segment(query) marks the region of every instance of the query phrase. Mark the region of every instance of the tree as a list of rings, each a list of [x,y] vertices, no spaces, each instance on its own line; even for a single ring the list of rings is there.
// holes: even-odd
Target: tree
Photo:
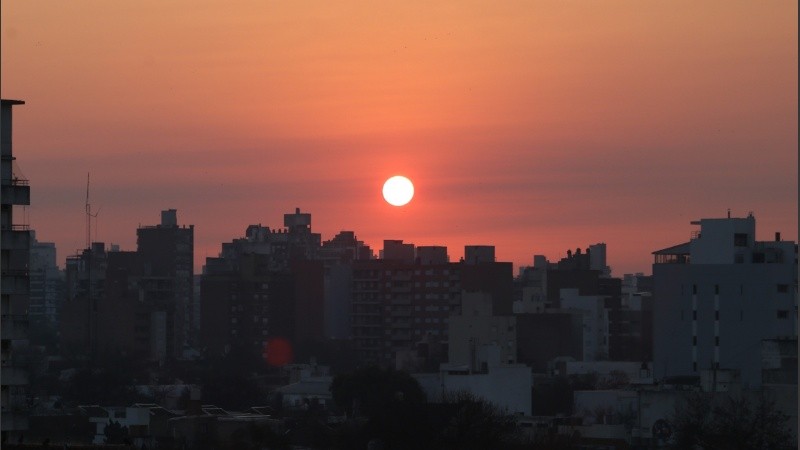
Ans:
[[[678,448],[695,448],[699,446],[705,449],[769,449],[792,448],[792,435],[787,423],[789,417],[776,409],[774,403],[762,395],[755,399],[749,399],[743,396],[727,396],[714,403],[711,394],[698,393],[688,397],[684,405],[677,408],[673,418],[675,430],[675,443]]]
[[[119,422],[110,419],[104,430],[105,440],[105,444],[127,444],[129,441],[128,432],[128,428],[121,425]]]
[[[475,449],[506,448],[517,441],[516,428],[516,422],[513,416],[491,403],[467,391],[460,391],[443,396],[443,403],[451,409],[448,421],[442,432],[442,440],[445,448],[460,449]]]
[[[334,440],[340,442],[368,441],[373,440],[381,442],[386,449],[397,448],[413,448],[418,447],[430,439],[431,431],[426,419],[425,395],[417,381],[405,372],[375,367],[369,367],[335,377],[330,387],[334,402],[353,419],[348,427],[341,428],[348,436],[338,436]],[[357,418],[364,418],[363,423]]]

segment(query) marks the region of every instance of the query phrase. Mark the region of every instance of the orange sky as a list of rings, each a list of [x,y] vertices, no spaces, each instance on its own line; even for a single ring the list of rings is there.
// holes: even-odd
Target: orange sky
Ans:
[[[495,244],[499,259],[529,265],[535,253],[557,260],[570,249],[605,241],[614,275],[636,271],[650,272],[651,251],[688,240],[693,219],[755,213],[761,240],[778,230],[787,239],[797,240],[798,183],[797,1],[621,2],[550,1],[490,2],[331,2],[78,0],[69,2],[11,1],[2,2],[2,97],[26,100],[14,113],[14,152],[32,187],[32,205],[24,211],[40,240],[57,242],[60,260],[84,245],[85,173],[91,172],[93,209],[99,209],[97,239],[135,249],[135,227],[158,222],[160,209],[177,208],[180,223],[195,224],[197,264],[218,253],[220,243],[242,235],[248,223],[282,226],[282,214],[298,207],[313,214],[313,228],[327,239],[346,228],[377,249],[384,239],[400,239],[420,245],[447,245],[453,261],[462,255],[464,244]],[[405,174],[415,182],[417,195],[409,206],[398,209],[384,203],[379,192],[384,180],[394,174]]]

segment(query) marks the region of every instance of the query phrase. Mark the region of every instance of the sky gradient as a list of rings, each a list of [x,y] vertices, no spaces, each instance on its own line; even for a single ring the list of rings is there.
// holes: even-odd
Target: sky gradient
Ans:
[[[158,223],[161,209],[177,208],[179,223],[195,225],[196,266],[219,252],[221,242],[242,236],[248,224],[282,227],[282,215],[298,207],[312,214],[312,228],[327,240],[346,228],[377,250],[385,239],[400,239],[420,245],[447,245],[452,261],[463,255],[463,245],[496,245],[498,259],[528,266],[536,253],[555,261],[571,249],[605,241],[614,274],[651,271],[651,251],[689,240],[692,219],[756,214],[758,239],[769,240],[779,230],[785,239],[798,239],[798,34],[796,1],[624,2],[532,1],[510,2],[448,2],[78,1],[3,1],[2,6],[2,97],[26,101],[14,110],[14,153],[31,186],[32,205],[24,211],[39,240],[57,242],[59,262],[85,245],[84,208],[87,172],[91,172],[91,203],[97,212],[96,239],[135,249],[136,227]],[[415,198],[404,208],[391,207],[381,197],[382,182],[399,173],[415,182]]]

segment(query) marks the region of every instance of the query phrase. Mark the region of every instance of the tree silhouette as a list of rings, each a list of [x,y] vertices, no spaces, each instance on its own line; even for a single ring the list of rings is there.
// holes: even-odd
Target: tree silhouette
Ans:
[[[123,426],[119,422],[109,419],[109,422],[106,426],[104,431],[105,439],[105,444],[125,444],[129,443],[128,428]]]
[[[688,397],[684,405],[677,407],[673,418],[675,433],[675,443],[677,448],[695,448],[699,446],[705,449],[773,449],[792,448],[792,434],[788,427],[788,416],[775,409],[775,404],[762,395],[752,400],[742,396],[727,396],[714,403],[711,394],[698,393]]]

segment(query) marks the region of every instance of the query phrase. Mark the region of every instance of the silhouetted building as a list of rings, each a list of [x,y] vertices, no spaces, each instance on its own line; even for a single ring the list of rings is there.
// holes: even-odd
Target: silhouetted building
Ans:
[[[550,312],[516,314],[517,346],[517,356],[518,362],[530,366],[535,373],[546,373],[550,362],[557,358],[562,357],[578,361],[583,358],[583,314],[579,311],[552,311]]]
[[[311,214],[301,214],[298,208],[295,213],[285,215],[286,231],[273,231],[257,224],[247,227],[246,237],[222,244],[222,252],[218,258],[208,258],[201,281],[201,344],[209,354],[220,356],[233,351],[251,355],[262,355],[272,338],[286,339],[296,351],[324,340],[325,306],[324,261],[310,259],[319,257],[320,235],[311,232]],[[342,257],[329,254],[332,259]]]
[[[400,241],[386,241],[383,255],[391,257],[379,260],[353,262],[352,316],[353,342],[361,364],[390,365],[400,359],[405,360],[409,351],[416,354],[429,367],[434,367],[447,359],[448,323],[451,315],[461,315],[461,291],[490,294],[492,311],[497,315],[510,315],[512,307],[512,263],[480,262],[476,264],[458,263],[441,263],[447,261],[439,247],[422,247],[430,255],[420,258],[412,244],[404,244]]]
[[[156,226],[142,227],[137,230],[138,251],[120,251],[113,245],[111,251],[106,251],[105,243],[94,243],[79,255],[68,257],[66,267],[66,300],[63,306],[60,323],[62,352],[67,356],[94,358],[110,354],[118,354],[137,359],[161,361],[183,357],[185,350],[189,344],[188,337],[192,328],[193,302],[193,226],[178,227],[176,210],[162,211],[162,223]]]
[[[740,370],[743,384],[756,388],[762,384],[762,370],[759,352],[763,340],[787,338],[797,340],[797,247],[794,242],[782,241],[777,233],[775,241],[756,241],[755,217],[751,215],[745,218],[703,219],[691,224],[700,226],[689,242],[654,252],[655,260],[653,267],[654,295],[654,376],[660,378],[675,376],[697,376],[705,369],[727,369]]]
[[[402,240],[384,240],[384,246],[381,252],[381,260],[394,261],[406,263],[413,263],[415,259],[415,249],[414,245],[410,243],[404,244]]]
[[[92,243],[90,248],[84,249],[80,254],[67,257],[65,270],[66,286],[66,298],[62,308],[60,322],[61,350],[64,355],[70,357],[87,357],[92,358],[97,356],[98,345],[98,306],[104,297],[107,260],[107,255],[104,243]]]
[[[30,249],[30,234],[28,225],[18,221],[23,218],[15,215],[15,206],[30,204],[30,189],[28,181],[22,174],[15,161],[12,148],[12,106],[25,104],[21,101],[4,99],[0,101],[1,133],[1,145],[0,186],[2,190],[0,205],[0,262],[2,266],[2,282],[0,286],[0,298],[2,313],[0,326],[2,353],[2,376],[0,383],[1,425],[2,443],[15,442],[28,430],[28,408],[27,400],[29,384],[28,376],[16,354],[17,348],[28,341],[28,314],[30,287],[29,271]]]
[[[64,287],[64,274],[58,267],[56,261],[56,248],[54,243],[37,241],[33,230],[31,234],[30,285],[30,300],[29,313],[31,337],[32,341],[40,345],[46,345],[51,350],[55,350],[57,332],[58,328],[58,313],[65,294]]]
[[[491,263],[495,262],[495,247],[493,246],[481,245],[483,246],[475,245],[468,246],[465,246],[465,251],[464,262],[467,264],[473,265],[481,263]]]
[[[331,339],[349,339],[352,333],[350,322],[350,316],[352,292],[352,262],[356,260],[373,260],[373,253],[370,247],[357,239],[353,231],[342,231],[332,239],[324,242],[318,253],[318,259],[323,262],[325,271],[324,284],[325,293],[324,297],[325,307],[324,313],[325,321],[325,337]]]
[[[163,321],[168,330],[167,357],[174,358],[182,357],[184,350],[192,345],[195,337],[190,334],[194,328],[192,324],[193,315],[193,268],[194,226],[178,226],[176,209],[162,211],[161,221],[160,225],[140,227],[137,231],[137,252],[143,265],[142,286],[146,291],[144,295],[155,303],[162,305],[163,318],[152,320]]]

